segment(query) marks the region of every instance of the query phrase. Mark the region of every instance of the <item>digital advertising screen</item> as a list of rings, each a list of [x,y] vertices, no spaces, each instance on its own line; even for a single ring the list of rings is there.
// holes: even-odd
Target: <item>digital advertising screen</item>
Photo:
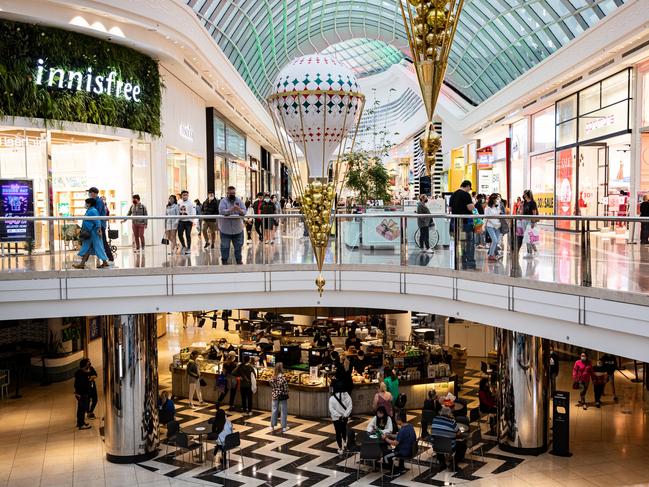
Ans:
[[[19,217],[34,216],[33,184],[33,180],[0,179],[0,217]],[[4,220],[0,221],[0,241],[7,242],[11,242],[30,241],[34,239],[34,222],[23,220],[17,218],[14,220]]]

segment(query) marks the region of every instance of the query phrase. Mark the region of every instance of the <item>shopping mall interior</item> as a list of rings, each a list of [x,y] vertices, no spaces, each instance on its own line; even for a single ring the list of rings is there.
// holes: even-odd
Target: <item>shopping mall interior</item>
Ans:
[[[649,486],[649,46],[649,0],[0,0],[0,487],[387,486]]]

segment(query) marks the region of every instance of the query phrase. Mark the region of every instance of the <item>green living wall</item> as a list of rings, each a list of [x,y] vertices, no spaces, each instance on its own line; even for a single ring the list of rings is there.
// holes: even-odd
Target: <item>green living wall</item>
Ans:
[[[55,121],[70,121],[125,128],[158,136],[160,132],[161,83],[157,62],[145,55],[129,48],[78,33],[36,25],[0,20],[0,117],[15,116],[44,119],[50,126]],[[112,70],[114,74],[110,93],[116,93],[117,81],[138,86],[137,101],[112,94],[93,92],[94,84],[86,91],[85,78],[68,86],[69,72],[77,72],[88,76],[88,68],[92,68],[92,75],[107,77]],[[48,86],[49,68],[60,68],[66,75],[63,89],[57,85],[61,76],[54,77],[54,86]],[[43,67],[39,83],[39,59]]]

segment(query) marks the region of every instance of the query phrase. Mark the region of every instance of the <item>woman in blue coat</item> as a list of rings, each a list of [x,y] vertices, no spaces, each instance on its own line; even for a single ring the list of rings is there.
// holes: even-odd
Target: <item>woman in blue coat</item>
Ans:
[[[89,237],[82,240],[83,243],[78,254],[81,258],[81,262],[73,265],[74,268],[81,269],[85,268],[85,264],[91,255],[96,255],[101,262],[97,267],[104,268],[109,266],[108,259],[103,246],[101,235],[101,220],[90,220],[84,219],[80,230],[88,232]],[[99,216],[98,210],[95,207],[97,201],[93,198],[87,198],[85,202],[87,210],[84,216]]]

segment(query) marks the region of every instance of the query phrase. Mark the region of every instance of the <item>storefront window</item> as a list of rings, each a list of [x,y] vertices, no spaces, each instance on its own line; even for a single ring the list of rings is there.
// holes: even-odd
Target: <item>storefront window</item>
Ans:
[[[574,216],[575,210],[576,166],[575,162],[576,152],[575,148],[560,150],[556,156],[557,160],[556,169],[556,215]],[[573,226],[568,221],[559,221],[556,228],[569,229]]]
[[[579,110],[580,116],[594,111],[600,108],[600,85],[598,84],[591,87],[585,89],[579,93]]]
[[[507,195],[508,200],[522,194],[524,188],[524,167],[526,163],[528,155],[528,119],[526,118],[517,122],[512,125],[511,152],[510,176],[509,177],[511,194]]]
[[[507,182],[508,150],[509,140],[500,143],[478,149],[477,153],[478,171],[478,192],[484,194],[500,193],[503,197],[507,198]]]
[[[629,98],[629,81],[630,71],[627,70],[616,75],[603,80],[601,84],[601,106],[605,107]]]
[[[638,68],[638,79],[640,83],[641,89],[641,127],[649,127],[649,63],[646,63]]]
[[[576,143],[577,121],[578,120],[574,119],[573,120],[557,125],[556,132],[556,142],[557,147],[561,147],[569,145]]]
[[[628,114],[629,104],[627,100],[590,113],[586,116],[580,117],[579,122],[579,140],[583,141],[595,139],[607,135],[625,131],[628,129]]]
[[[245,136],[241,134],[230,126],[226,126],[226,148],[229,153],[233,155],[238,159],[246,160],[246,140]]]
[[[544,110],[533,115],[532,116],[532,146],[531,150],[533,153],[544,152],[554,148],[555,134],[554,136],[555,114],[554,107],[551,106]]]
[[[547,215],[554,214],[554,151],[536,155],[530,157],[530,188],[536,200],[540,214]]]
[[[566,121],[573,119],[577,116],[577,98],[576,94],[559,101],[556,105],[556,123],[559,124]]]
[[[220,119],[214,116],[214,144],[215,150],[220,151],[226,151],[226,146],[225,123]]]

